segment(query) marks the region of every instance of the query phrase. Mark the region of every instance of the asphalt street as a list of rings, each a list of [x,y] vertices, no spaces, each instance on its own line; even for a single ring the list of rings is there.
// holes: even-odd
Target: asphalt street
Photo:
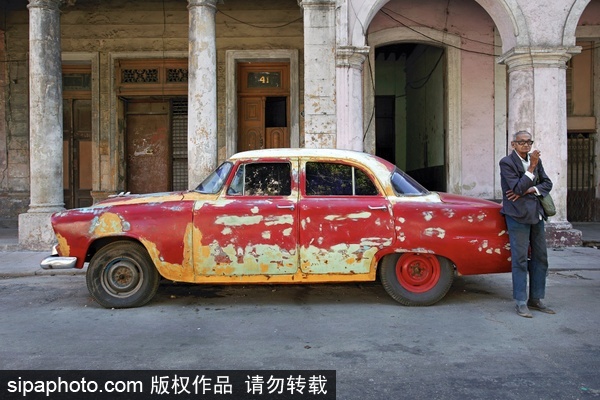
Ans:
[[[46,253],[17,251],[0,253],[0,370],[40,369],[181,370],[205,370],[332,369],[337,371],[337,398],[366,400],[403,399],[589,399],[600,397],[600,270],[598,249],[578,247],[551,251],[551,269],[548,280],[547,303],[558,311],[555,316],[536,312],[533,319],[521,318],[514,312],[509,274],[457,277],[448,295],[439,303],[431,307],[417,308],[399,306],[387,295],[379,283],[290,286],[203,286],[163,282],[156,297],[146,307],[118,310],[100,308],[89,296],[82,271],[40,271],[38,262]]]

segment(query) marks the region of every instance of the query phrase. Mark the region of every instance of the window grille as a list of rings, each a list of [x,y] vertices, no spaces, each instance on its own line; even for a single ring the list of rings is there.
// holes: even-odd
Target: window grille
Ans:
[[[187,151],[188,147],[187,142],[188,102],[185,98],[172,99],[172,162],[173,190],[188,190],[188,156]],[[195,184],[201,183],[197,181]]]
[[[574,133],[570,132],[568,135],[568,156],[567,185],[568,189],[567,194],[567,217],[569,221],[585,222],[593,220],[593,207],[595,195],[595,176],[596,164],[595,145],[596,135],[591,133]]]
[[[159,69],[122,69],[122,83],[159,83]]]
[[[168,68],[167,71],[167,83],[177,83],[188,82],[188,70],[183,68]]]

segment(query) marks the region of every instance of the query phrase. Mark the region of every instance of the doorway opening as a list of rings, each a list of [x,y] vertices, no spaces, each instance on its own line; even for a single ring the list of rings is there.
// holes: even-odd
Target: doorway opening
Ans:
[[[92,190],[92,132],[91,67],[79,65],[77,66],[63,66],[63,190],[65,209],[87,207],[93,205]]]
[[[286,147],[290,147],[290,89],[289,74],[290,68],[289,63],[281,63],[238,63],[237,70],[238,81],[237,96],[238,114],[237,151]]]
[[[378,47],[375,51],[375,84],[376,154],[400,167],[430,190],[437,191],[447,191],[447,151],[446,117],[445,62],[446,56],[444,48],[416,43],[399,43]]]

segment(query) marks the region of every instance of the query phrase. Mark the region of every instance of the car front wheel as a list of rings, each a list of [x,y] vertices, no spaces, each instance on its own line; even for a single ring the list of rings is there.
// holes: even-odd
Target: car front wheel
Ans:
[[[452,284],[454,277],[454,268],[448,259],[431,254],[423,253],[404,253],[388,255],[381,262],[380,278],[383,286],[386,291],[393,299],[406,306],[427,306],[436,303],[445,296]]]
[[[159,275],[145,248],[138,243],[126,242],[115,242],[102,248],[94,255],[89,264],[86,276],[88,289],[93,298],[102,306],[108,308],[125,308],[142,306],[152,299],[158,289],[159,281]]]

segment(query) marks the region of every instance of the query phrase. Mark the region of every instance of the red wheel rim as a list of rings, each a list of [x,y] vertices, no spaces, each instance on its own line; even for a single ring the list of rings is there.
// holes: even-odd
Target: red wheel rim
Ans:
[[[396,275],[398,280],[402,287],[411,292],[418,293],[426,292],[434,288],[440,278],[441,270],[439,262],[436,256],[426,254],[408,253],[402,255],[398,260],[396,264]]]

